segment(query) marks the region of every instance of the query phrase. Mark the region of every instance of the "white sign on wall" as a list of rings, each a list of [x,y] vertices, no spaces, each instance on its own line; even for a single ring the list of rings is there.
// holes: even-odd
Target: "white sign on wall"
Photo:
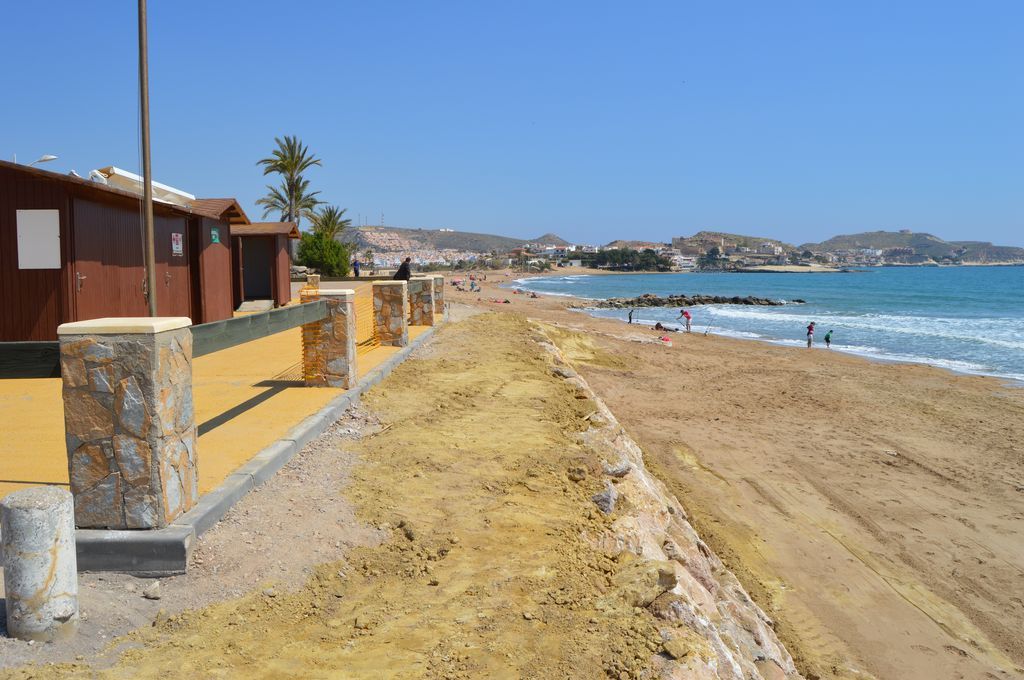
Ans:
[[[59,210],[16,210],[18,262],[19,269],[61,269]]]
[[[179,233],[171,233],[172,255],[174,256],[183,256],[183,234]]]

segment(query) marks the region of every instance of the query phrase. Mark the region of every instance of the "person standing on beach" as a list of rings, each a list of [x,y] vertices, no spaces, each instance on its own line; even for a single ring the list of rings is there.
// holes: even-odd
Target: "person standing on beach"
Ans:
[[[407,256],[394,275],[392,280],[403,280],[408,281],[411,276],[411,258]]]
[[[825,335],[824,337],[824,341],[826,345],[826,348],[830,348],[831,340],[831,338],[833,331],[831,328]]]
[[[631,324],[633,323],[633,315],[635,311],[635,309],[630,309],[629,313],[628,314],[628,323]]]
[[[692,317],[688,310],[682,309],[679,317],[677,317],[677,320],[681,319],[685,319],[685,329],[687,333],[691,333],[691,327]]]
[[[807,328],[807,347],[811,349],[813,342],[813,338],[815,323],[811,321]]]

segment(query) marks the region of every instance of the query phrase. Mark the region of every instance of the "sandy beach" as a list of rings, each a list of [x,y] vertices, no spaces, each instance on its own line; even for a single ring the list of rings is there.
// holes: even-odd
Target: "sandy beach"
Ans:
[[[1024,677],[1024,644],[1019,633],[1024,623],[1024,538],[1024,391],[993,379],[965,376],[926,366],[885,364],[822,349],[808,351],[722,337],[671,333],[672,347],[663,346],[654,331],[565,309],[571,299],[554,297],[531,298],[496,287],[507,278],[490,273],[482,294],[451,293],[449,299],[490,309],[522,313],[551,325],[558,342],[644,450],[648,463],[680,498],[701,533],[777,623],[777,629],[807,677],[914,680]],[[490,304],[489,297],[511,300],[510,304]]]
[[[696,534],[675,497],[647,471],[638,447],[553,342],[554,335],[518,314],[484,314],[459,304],[438,332],[282,470],[233,508],[221,523],[201,537],[187,574],[162,578],[157,598],[146,597],[154,582],[125,574],[81,574],[83,627],[69,643],[36,645],[0,636],[0,678],[156,678],[475,678],[776,680],[800,678],[767,617]]]

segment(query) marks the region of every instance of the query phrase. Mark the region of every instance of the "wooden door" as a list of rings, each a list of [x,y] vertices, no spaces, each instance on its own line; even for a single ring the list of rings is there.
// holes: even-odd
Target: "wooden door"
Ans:
[[[188,228],[186,219],[182,217],[155,216],[155,238],[157,309],[158,316],[192,317],[192,285],[190,277]]]
[[[73,263],[71,287],[75,296],[75,320],[86,320],[106,317],[145,316],[147,308],[143,290],[144,275],[141,228],[138,211],[125,206],[112,205],[75,198],[73,202]]]
[[[275,240],[273,236],[252,236],[242,239],[244,243],[244,249],[242,253],[243,267],[242,271],[244,300],[274,300],[273,290],[274,276],[274,269],[276,262],[275,251]]]

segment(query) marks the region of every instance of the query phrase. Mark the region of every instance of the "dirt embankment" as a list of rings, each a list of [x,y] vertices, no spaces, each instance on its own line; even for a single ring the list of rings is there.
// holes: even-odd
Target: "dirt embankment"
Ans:
[[[647,454],[650,464],[684,504],[701,533],[777,623],[781,636],[808,676],[897,680],[1024,678],[1024,590],[1024,392],[991,379],[967,377],[924,366],[881,364],[834,352],[785,348],[712,336],[672,334],[673,347],[662,346],[651,330],[565,311],[566,300],[547,297],[536,300],[487,287],[481,297],[456,294],[453,299],[526,314],[563,326],[558,343]],[[491,294],[512,300],[507,306],[485,303]],[[616,365],[594,357],[616,356]]]
[[[639,678],[644,677],[701,678],[781,677],[794,669],[763,615],[692,532],[675,502],[641,470],[634,450],[631,467],[619,468],[614,456],[621,428],[594,402],[568,366],[556,367],[540,333],[514,315],[482,315],[448,327],[365,398],[365,406],[381,423],[354,440],[331,432],[312,447],[330,460],[332,442],[350,450],[340,491],[345,500],[344,522],[358,526],[359,540],[343,546],[325,526],[336,522],[336,504],[325,514],[302,489],[302,475],[268,498],[287,507],[280,490],[294,492],[289,521],[261,527],[259,511],[246,516],[251,525],[222,527],[251,546],[237,557],[261,566],[243,571],[222,563],[210,544],[200,548],[207,577],[217,582],[217,564],[236,576],[249,574],[255,589],[242,597],[180,613],[157,612],[154,624],[117,641],[124,652],[109,669],[87,658],[63,665],[10,671],[10,677],[244,677]],[[264,564],[264,550],[278,557],[300,535],[295,551],[308,555],[325,531],[343,558],[315,567],[311,578],[274,579],[273,564]],[[613,487],[621,488],[616,507],[605,515],[591,497]],[[87,623],[94,626],[105,614],[98,606]],[[655,563],[636,554],[654,551],[660,559]],[[171,581],[165,601],[182,591]]]

